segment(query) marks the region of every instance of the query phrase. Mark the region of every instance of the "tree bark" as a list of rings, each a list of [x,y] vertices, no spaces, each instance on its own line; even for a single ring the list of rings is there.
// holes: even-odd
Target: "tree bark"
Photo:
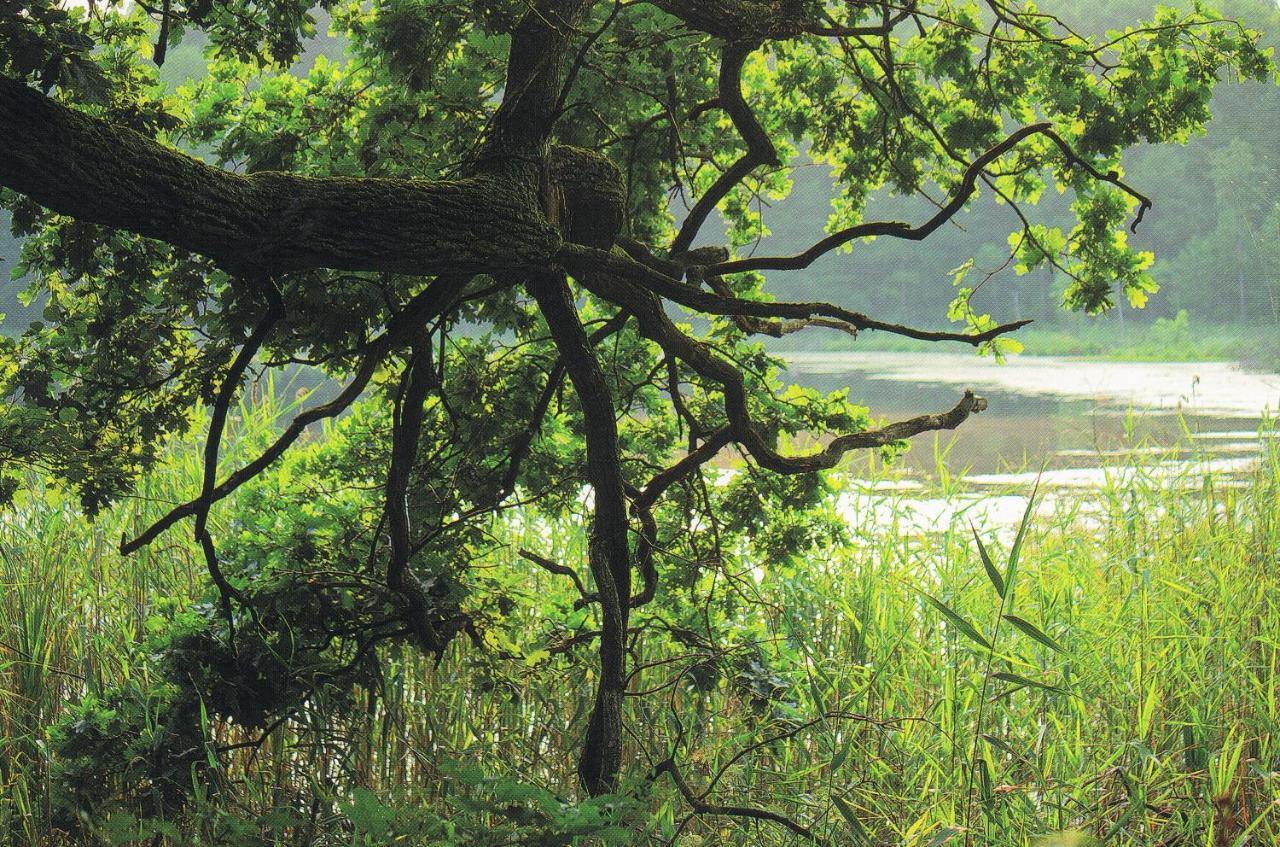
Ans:
[[[163,146],[142,134],[64,107],[20,81],[0,76],[0,183],[63,215],[131,231],[208,257],[233,274],[262,276],[322,267],[353,271],[390,271],[419,275],[497,273],[546,264],[563,239],[535,203],[536,195],[511,181],[482,173],[465,179],[446,181],[330,177],[318,178],[269,171],[239,176]]]
[[[627,511],[612,394],[580,320],[564,276],[542,275],[531,281],[528,286],[548,324],[582,408],[587,454],[587,474],[594,496],[594,517],[589,542],[589,565],[596,583],[601,608],[600,677],[596,698],[579,761],[579,777],[590,794],[597,795],[615,790],[622,759],[623,702],[625,695],[626,666],[625,642],[629,611],[631,572]]]

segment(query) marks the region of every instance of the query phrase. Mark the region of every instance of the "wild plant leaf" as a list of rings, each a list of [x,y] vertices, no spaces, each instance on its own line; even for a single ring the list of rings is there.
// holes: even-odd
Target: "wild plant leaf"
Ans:
[[[1004,581],[1005,587],[1011,591],[1016,575],[1016,569],[1019,561],[1024,540],[1035,507],[1040,480],[1037,476],[1037,480],[1029,497],[1013,544],[1010,550]]]
[[[993,647],[987,639],[978,631],[976,627],[949,606],[925,592],[921,591],[920,595],[942,614],[961,632],[968,638],[988,651],[992,651]]]
[[[949,843],[964,831],[957,827],[944,827],[938,831],[930,841],[923,845],[923,847],[941,847]]]
[[[838,811],[847,823],[850,830],[855,844],[871,844],[871,838],[851,806],[838,795],[832,794],[831,798]]]
[[[997,736],[983,732],[982,738],[990,745],[995,747],[1011,757],[1017,758],[1019,754],[1011,747],[1007,741]]]
[[[357,833],[367,834],[375,839],[386,838],[391,832],[394,820],[394,811],[388,807],[372,792],[364,788],[356,788],[351,802],[346,808],[347,815]]]
[[[1007,672],[998,672],[992,675],[994,678],[1020,686],[1032,687],[1063,694],[1069,693],[1063,688],[1034,680],[1018,674]]]
[[[832,759],[830,766],[833,772],[839,769],[841,765],[845,762],[851,750],[852,740],[849,740],[836,752]]]
[[[999,596],[1004,599],[1006,590],[1006,583],[996,567],[981,538],[975,527],[971,525],[971,530],[974,536],[982,563],[989,579]]]
[[[1033,639],[1056,652],[1066,654],[1065,650],[1060,643],[1046,634],[1039,628],[1030,622],[1018,616],[1007,614],[1002,618]]]
[[[816,679],[810,677],[808,681],[811,696],[813,701],[813,705],[816,710],[820,711],[824,710],[824,705],[826,698]]]

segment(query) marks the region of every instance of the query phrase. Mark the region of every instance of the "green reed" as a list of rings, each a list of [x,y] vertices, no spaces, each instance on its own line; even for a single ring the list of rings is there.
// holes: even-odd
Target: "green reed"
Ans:
[[[644,779],[655,763],[675,753],[689,782],[711,801],[776,809],[840,844],[908,845],[1162,844],[1242,847],[1280,840],[1280,445],[1264,439],[1257,468],[1240,478],[1210,472],[1194,461],[1170,476],[1160,457],[1137,453],[1115,461],[1103,485],[1079,492],[1044,485],[1017,544],[1018,520],[988,526],[976,518],[999,497],[1028,498],[1030,485],[982,493],[955,477],[924,490],[871,492],[856,499],[846,542],[787,561],[754,562],[749,549],[724,573],[704,575],[701,590],[732,593],[717,644],[688,648],[656,636],[642,643],[631,689],[654,693],[631,700],[630,771],[649,811],[635,843],[664,843],[678,828],[684,845],[800,844],[801,840],[768,823],[707,816],[687,821],[670,784]],[[320,699],[255,745],[232,751],[221,765],[233,785],[237,819],[254,820],[280,809],[303,810],[278,843],[350,845],[353,787],[367,787],[389,805],[435,806],[465,793],[444,762],[473,763],[489,775],[518,777],[569,798],[576,794],[572,764],[593,692],[591,649],[555,649],[504,661],[459,641],[439,664],[403,648],[385,651],[385,683],[354,709]],[[148,476],[133,499],[88,523],[76,511],[74,497],[35,478],[0,523],[0,830],[15,845],[47,845],[50,790],[45,728],[79,698],[125,679],[146,680],[148,664],[135,647],[159,613],[194,601],[206,583],[201,558],[179,529],[134,558],[117,555],[117,541],[199,487],[199,440],[184,437],[168,447],[165,470]],[[494,523],[494,546],[477,568],[506,587],[517,606],[510,614],[531,631],[546,631],[572,602],[573,587],[519,558],[522,546],[576,562],[586,547],[582,522],[551,525],[519,514]],[[242,404],[228,438],[227,463],[259,449],[291,407],[270,389]],[[238,843],[219,810],[197,803],[180,839],[157,835],[156,843]],[[851,490],[893,478],[875,462],[849,469]],[[954,517],[920,520],[921,501],[949,507]],[[247,737],[237,728],[210,725],[207,732],[228,744]],[[700,668],[717,674],[699,686],[687,684]]]

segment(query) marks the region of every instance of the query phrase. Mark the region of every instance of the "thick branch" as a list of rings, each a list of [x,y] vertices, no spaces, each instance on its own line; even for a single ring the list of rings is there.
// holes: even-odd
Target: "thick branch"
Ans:
[[[809,13],[805,0],[774,0],[770,3],[759,0],[652,0],[653,4],[681,20],[692,29],[728,40],[770,40],[794,37],[817,25]]]
[[[743,156],[727,169],[695,204],[683,224],[671,247],[670,254],[677,255],[689,249],[705,221],[723,199],[758,166],[779,164],[776,149],[743,96],[741,75],[744,62],[757,45],[743,42],[729,42],[722,50],[719,84],[719,102],[731,119],[747,147]]]
[[[222,436],[231,400],[243,381],[245,372],[277,322],[285,316],[279,293],[270,280],[265,280],[263,286],[268,295],[268,309],[236,356],[226,374],[213,407],[203,460],[203,472],[201,492],[195,503],[194,537],[201,546],[211,578],[219,591],[223,612],[228,624],[229,633],[234,635],[234,619],[231,608],[231,599],[235,599],[243,604],[245,599],[242,593],[229,583],[221,569],[212,537],[207,528],[209,512],[212,505]]]
[[[494,116],[481,156],[481,160],[527,157],[541,158],[559,114],[560,98],[569,59],[572,37],[596,0],[530,0],[525,3],[528,9],[512,34],[502,103]]]
[[[393,179],[315,178],[272,172],[236,175],[172,150],[139,133],[69,109],[19,81],[0,76],[0,183],[60,214],[137,233],[209,257],[231,273],[258,276],[321,267],[358,271],[389,271],[425,275],[445,273],[494,273],[544,263],[557,247],[561,236],[511,182],[482,176],[453,181],[424,181]]]
[[[817,453],[800,456],[787,456],[780,453],[767,441],[754,424],[749,411],[746,384],[741,372],[702,343],[681,332],[667,315],[657,295],[627,280],[589,271],[576,277],[581,284],[594,294],[634,314],[643,335],[661,347],[668,354],[680,358],[701,375],[720,384],[724,392],[725,408],[735,440],[764,467],[777,473],[798,474],[833,468],[850,450],[886,446],[924,431],[955,428],[971,415],[985,409],[986,401],[966,391],[960,402],[949,412],[923,416],[890,425],[882,429],[841,435]]]
[[[587,474],[594,496],[594,513],[589,542],[589,563],[601,603],[600,681],[579,764],[579,776],[584,786],[593,796],[615,790],[622,757],[622,705],[626,681],[625,637],[627,629],[631,566],[628,539],[629,527],[612,394],[597,357],[580,322],[568,284],[563,277],[549,275],[532,278],[528,287],[546,321],[583,410]]]
[[[390,545],[390,555],[387,568],[387,586],[403,605],[406,620],[422,649],[439,654],[444,644],[430,621],[431,602],[426,587],[408,567],[413,550],[408,498],[410,476],[417,456],[427,395],[437,380],[431,361],[431,343],[429,337],[421,328],[411,347],[412,353],[402,378],[400,401],[396,404],[390,462],[385,487],[385,509]]]
[[[654,4],[680,19],[695,30],[730,40],[741,39],[784,40],[804,34],[838,37],[885,35],[915,12],[917,0],[909,0],[894,15],[887,15],[880,24],[860,26],[839,25],[812,13],[821,4],[807,3],[803,0],[775,0],[769,3],[758,0],[650,0]]]

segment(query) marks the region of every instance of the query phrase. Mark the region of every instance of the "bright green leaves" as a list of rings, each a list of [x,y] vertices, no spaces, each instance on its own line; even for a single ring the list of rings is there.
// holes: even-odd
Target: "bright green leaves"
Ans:
[[[1016,266],[1022,272],[1050,262],[1072,277],[1064,305],[1094,313],[1112,306],[1116,292],[1138,307],[1156,287],[1148,273],[1151,255],[1130,249],[1125,231],[1136,210],[1135,202],[1087,171],[1089,165],[1100,175],[1116,169],[1121,151],[1140,142],[1185,141],[1204,127],[1213,86],[1222,78],[1262,79],[1274,71],[1267,53],[1257,46],[1258,35],[1198,4],[1189,12],[1159,8],[1150,21],[1098,38],[1065,29],[1051,16],[1060,10],[1006,10],[1017,22],[995,26],[979,4],[941,2],[929,5],[918,26],[903,24],[886,38],[800,40],[775,46],[773,67],[786,96],[760,99],[759,112],[777,115],[778,125],[803,133],[797,143],[814,159],[830,164],[841,191],[827,230],[832,231],[876,218],[874,198],[887,189],[898,194],[927,193],[936,200],[955,191],[967,163],[1020,126],[1047,118],[1084,163],[1074,161],[1046,137],[1030,137],[987,169],[979,191],[995,190],[1000,202],[1019,204],[1021,230],[1015,237]],[[1073,190],[1075,223],[1064,225],[1056,210],[1037,221],[1029,208],[1040,200],[1050,181]],[[953,306],[952,318],[974,321],[964,291]]]
[[[1078,222],[1070,233],[1064,233],[1061,228],[1042,224],[1033,224],[1009,237],[1017,274],[1021,276],[1048,264],[1066,273],[1070,279],[1062,299],[1065,307],[1095,313],[1114,306],[1113,294],[1118,291],[1133,308],[1141,308],[1158,286],[1148,272],[1154,261],[1153,253],[1133,249],[1129,244],[1126,222],[1131,219],[1138,201],[1119,190],[1106,185],[1094,187],[1080,196],[1072,207]]]
[[[433,86],[449,68],[447,57],[456,50],[472,22],[465,6],[452,2],[434,2],[430,0],[385,0],[372,8],[365,32],[369,49],[381,54],[386,65],[396,78],[417,92]]]
[[[187,428],[191,408],[202,398],[208,398],[240,323],[236,304],[229,304],[225,313],[209,313],[203,305],[226,281],[199,263],[175,258],[170,249],[137,237],[63,219],[43,219],[31,208],[20,225],[45,228],[25,243],[22,270],[32,276],[24,302],[43,305],[42,316],[19,337],[6,339],[0,350],[0,393],[11,400],[0,408],[0,453],[5,459],[41,463],[79,488],[85,508],[93,512],[125,491],[157,458],[162,437]],[[223,338],[198,345],[196,329]]]
[[[1078,200],[1073,206],[1079,222],[1070,237],[1068,270],[1073,278],[1064,295],[1064,304],[1071,308],[1097,313],[1114,305],[1111,293],[1117,287],[1135,308],[1144,305],[1148,294],[1156,290],[1155,282],[1147,272],[1154,259],[1153,254],[1131,250],[1123,224],[1136,202],[1117,190],[1101,186],[1097,191]]]
[[[251,66],[224,59],[211,62],[208,76],[178,90],[189,119],[183,134],[188,143],[211,146],[218,162],[238,165],[247,172],[272,170],[323,175],[359,175],[363,173],[358,155],[361,127],[375,96],[370,76],[351,65],[339,65],[320,55],[304,75],[282,74],[259,77]]]
[[[1064,653],[1065,649],[1058,642],[1047,635],[1038,627],[1023,618],[1006,613],[1002,618],[1024,634],[1055,652]]]
[[[980,313],[973,308],[973,300],[978,288],[991,278],[991,273],[983,282],[976,285],[965,285],[966,281],[975,270],[976,264],[975,260],[971,259],[950,271],[952,282],[956,289],[956,294],[948,306],[947,315],[948,319],[954,322],[963,322],[969,332],[976,334],[995,328],[999,323],[988,313]],[[994,355],[999,361],[1004,354],[1016,354],[1023,349],[1021,343],[1012,337],[1002,336],[981,344],[977,351],[983,355]]]
[[[931,606],[941,613],[945,619],[970,641],[984,650],[989,651],[993,650],[992,644],[977,628],[960,613],[942,601],[926,593],[921,592],[922,598]]]

